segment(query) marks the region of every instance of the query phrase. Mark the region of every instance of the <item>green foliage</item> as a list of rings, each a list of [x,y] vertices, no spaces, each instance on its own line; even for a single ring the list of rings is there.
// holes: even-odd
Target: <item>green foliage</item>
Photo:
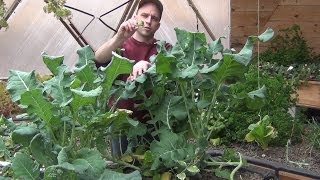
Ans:
[[[311,80],[320,80],[320,74],[318,62],[320,59],[320,55],[313,52],[312,48],[309,47],[306,40],[304,38],[299,25],[295,24],[292,27],[280,30],[279,34],[273,39],[268,47],[264,52],[260,54],[260,61],[268,62],[274,67],[264,68],[271,73],[283,73],[288,79],[295,78],[302,80],[304,79]]]
[[[299,64],[304,64],[312,62],[311,49],[307,44],[306,40],[303,38],[302,33],[300,29],[300,26],[295,24],[292,27],[280,30],[280,33],[271,41],[270,46],[265,52],[261,53],[260,58],[262,61],[273,62],[277,62],[277,64],[287,66],[298,63]]]
[[[45,167],[44,177],[48,179],[98,179],[102,174],[106,175],[105,169],[106,163],[102,156],[108,156],[110,155],[100,153],[96,148],[105,143],[104,139],[110,134],[116,134],[122,131],[125,132],[132,127],[137,127],[139,123],[129,118],[130,111],[119,109],[115,110],[106,106],[111,95],[110,90],[113,82],[117,76],[123,73],[129,73],[133,70],[131,62],[117,55],[113,58],[108,67],[97,69],[94,62],[94,54],[89,46],[78,49],[79,59],[76,65],[75,73],[69,72],[68,67],[63,64],[63,56],[49,56],[43,53],[43,59],[48,68],[52,72],[52,77],[46,78],[41,81],[38,80],[34,71],[30,72],[15,71],[11,70],[7,85],[7,88],[13,101],[19,103],[25,110],[32,121],[31,123],[18,125],[12,129],[12,140],[18,144],[23,145],[19,155],[14,157],[12,167],[14,173],[14,177],[21,178],[35,179],[39,177],[40,170],[39,167]]]
[[[66,2],[66,0],[46,0],[47,4],[43,7],[44,12],[47,13],[54,13],[54,16],[59,19],[60,18],[69,18],[71,15],[71,11],[65,8],[64,6]],[[3,0],[0,0],[0,27],[3,27],[8,28],[8,24],[6,19],[5,18],[7,11],[6,5]]]
[[[9,93],[6,89],[6,82],[2,81],[0,81],[0,116],[2,115],[6,117],[8,117],[12,115],[21,113],[22,112],[21,110],[16,103],[12,102],[12,100],[10,98]]]
[[[40,175],[40,173],[39,168],[40,170],[39,164],[36,164],[27,154],[21,153],[17,153],[12,163],[12,167],[14,172],[14,176],[15,178],[30,179],[38,179]]]
[[[312,147],[310,148],[312,151],[313,146],[314,147],[318,149],[320,149],[320,126],[319,122],[316,121],[316,119],[312,119],[309,123],[307,128],[309,131],[307,132],[307,136],[309,143],[309,145]]]
[[[255,141],[264,149],[266,149],[268,146],[270,141],[276,137],[277,137],[277,133],[275,129],[271,125],[269,121],[269,117],[267,114],[263,119],[254,124],[251,124],[248,128],[250,131],[246,136],[245,138],[247,142],[250,142]]]
[[[242,82],[238,82],[230,87],[231,94],[239,94],[238,99],[232,99],[227,111],[221,114],[227,119],[225,124],[226,128],[217,135],[222,137],[223,143],[234,142],[242,142],[246,134],[249,132],[247,128],[250,124],[253,124],[259,121],[261,116],[269,115],[272,124],[278,132],[278,137],[272,140],[271,144],[280,146],[284,146],[289,138],[291,138],[293,142],[301,141],[302,125],[303,127],[304,118],[297,113],[294,119],[288,112],[289,109],[295,105],[296,99],[291,96],[295,91],[295,80],[287,80],[281,73],[277,74],[270,74],[269,72],[261,70],[260,73],[258,71],[257,66],[254,64],[250,66],[248,73],[245,76],[245,80]],[[253,91],[258,85],[258,84],[266,86],[266,93],[264,99],[258,98],[256,102],[262,100],[260,103],[259,111],[247,104],[252,100],[247,98],[247,92]],[[221,110],[225,108],[222,104]],[[258,78],[258,72],[260,77]]]
[[[8,24],[6,20],[5,21],[6,9],[5,5],[6,6],[3,0],[0,0],[0,27],[4,27],[7,28],[8,26]]]
[[[148,122],[149,126],[148,130],[155,140],[151,143],[150,150],[154,157],[156,157],[151,169],[156,170],[163,166],[167,168],[178,167],[176,171],[178,178],[182,179],[189,175],[193,175],[187,168],[196,169],[206,158],[205,151],[212,136],[219,133],[225,126],[226,121],[224,113],[228,109],[220,109],[222,103],[226,107],[230,105],[230,99],[235,99],[240,94],[229,92],[229,86],[242,79],[247,71],[251,60],[254,41],[266,41],[272,37],[273,33],[272,29],[267,29],[266,32],[259,36],[250,36],[247,41],[244,47],[239,53],[233,54],[225,51],[224,53],[220,38],[208,44],[203,33],[196,33],[188,32],[180,29],[176,29],[177,43],[170,49],[166,49],[163,42],[158,42],[158,54],[150,59],[155,63],[143,74],[134,81],[121,85],[125,88],[122,94],[122,98],[132,98],[136,100],[141,100],[142,103],[138,105],[139,108],[148,110],[151,119]],[[260,104],[265,92],[264,88],[261,89],[248,91],[245,97],[252,106]],[[195,141],[195,147],[186,144],[186,139],[191,136]],[[213,59],[214,55],[220,55],[221,59]]]
[[[153,154],[155,158],[151,167],[151,171],[152,170],[158,169],[160,165],[163,165],[167,168],[172,168],[177,166],[179,160],[183,159],[185,161],[190,161],[193,157],[191,156],[195,153],[195,148],[193,144],[191,144],[187,143],[185,138],[169,131],[165,131],[160,133],[159,141],[153,141],[150,146],[150,149]]]
[[[135,171],[131,173],[127,174],[120,173],[108,170],[105,170],[105,171],[102,176],[101,176],[99,180],[104,180],[106,179],[115,180],[119,179],[124,180],[142,180],[141,176],[139,172],[140,171]]]
[[[64,0],[48,0],[46,5],[43,8],[44,12],[49,13],[54,13],[54,16],[59,19],[60,18],[65,18],[70,17],[71,13],[71,11],[65,8],[64,5],[67,2]]]

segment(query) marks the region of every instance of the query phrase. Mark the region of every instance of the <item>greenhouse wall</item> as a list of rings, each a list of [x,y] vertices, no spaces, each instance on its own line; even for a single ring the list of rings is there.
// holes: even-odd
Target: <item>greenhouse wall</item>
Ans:
[[[301,30],[310,47],[312,47],[316,53],[320,53],[320,0],[248,0],[231,0],[231,46],[238,49],[244,45],[247,36],[257,34],[258,30],[258,12],[259,14],[259,29],[261,33],[268,27],[273,28],[277,32],[281,29],[289,28],[294,24],[300,25]],[[267,45],[263,44],[262,47]],[[258,8],[258,2],[260,3]]]
[[[25,71],[35,70],[41,74],[45,74],[50,73],[42,62],[41,53],[45,52],[51,55],[64,55],[65,59],[65,64],[72,68],[77,60],[77,55],[76,50],[81,47],[77,41],[81,36],[94,51],[106,41],[113,36],[115,32],[103,24],[102,21],[114,29],[116,29],[127,6],[121,4],[128,4],[129,0],[67,0],[66,5],[75,9],[71,9],[72,15],[70,20],[65,20],[66,24],[74,26],[80,35],[74,38],[62,23],[56,18],[52,14],[48,14],[43,11],[45,4],[43,0],[25,0],[21,1],[11,0],[4,0],[8,9],[16,3],[18,3],[8,20],[9,27],[6,29],[2,28],[0,31],[0,57],[1,61],[0,72],[0,77],[8,77],[10,69]],[[206,33],[207,41],[212,40],[199,18],[191,7],[188,0],[161,0],[164,6],[164,12],[159,30],[156,34],[157,39],[165,40],[170,43],[175,43],[176,39],[174,28],[177,27],[190,31],[197,31]],[[192,0],[199,13],[215,37],[225,36],[223,43],[227,48],[229,47],[230,21],[230,0]],[[131,0],[135,2],[139,0]]]

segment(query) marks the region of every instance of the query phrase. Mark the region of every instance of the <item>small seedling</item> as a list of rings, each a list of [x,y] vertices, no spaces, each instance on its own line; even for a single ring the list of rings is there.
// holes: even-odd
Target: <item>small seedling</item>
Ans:
[[[141,21],[137,21],[136,24],[137,27],[143,27],[144,26],[144,22],[140,20]]]

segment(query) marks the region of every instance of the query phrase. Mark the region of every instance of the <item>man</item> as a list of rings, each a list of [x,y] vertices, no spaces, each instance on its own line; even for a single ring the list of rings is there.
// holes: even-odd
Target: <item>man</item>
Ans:
[[[155,32],[159,29],[163,10],[163,4],[158,0],[141,0],[138,5],[138,9],[135,16],[121,24],[117,33],[110,40],[105,43],[96,51],[95,56],[96,62],[99,64],[104,64],[111,60],[112,55],[112,51],[114,51],[118,48],[122,48],[122,56],[135,61],[131,75],[120,76],[122,80],[134,80],[138,76],[146,71],[150,66],[150,62],[149,58],[153,55],[157,53],[155,41],[157,41],[154,37]],[[147,112],[143,111],[139,111],[134,108],[135,101],[129,100],[120,100],[117,104],[117,108],[132,110],[133,112],[132,117],[137,119],[142,122],[146,122],[144,118]],[[119,156],[127,146],[127,141],[125,137],[121,137],[112,140],[112,154],[115,156]],[[170,48],[170,44],[166,44],[166,48]]]
[[[137,12],[134,17],[126,21],[121,24],[119,29],[115,36],[105,43],[96,51],[95,57],[97,63],[105,63],[110,60],[112,55],[112,51],[114,51],[118,48],[124,49],[122,56],[135,61],[135,65],[133,66],[133,70],[129,78],[130,80],[134,79],[139,75],[146,71],[150,65],[149,59],[152,55],[157,53],[156,46],[155,42],[157,41],[154,37],[155,32],[159,29],[163,10],[163,4],[158,0],[141,0],[139,3]],[[140,22],[143,25],[139,26]]]

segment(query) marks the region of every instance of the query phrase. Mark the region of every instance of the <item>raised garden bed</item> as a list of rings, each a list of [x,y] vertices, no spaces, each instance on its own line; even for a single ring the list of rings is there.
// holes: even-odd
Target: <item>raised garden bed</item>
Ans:
[[[297,91],[298,97],[298,101],[297,105],[307,107],[320,109],[320,82],[316,81],[309,81],[305,82],[302,82]]]

